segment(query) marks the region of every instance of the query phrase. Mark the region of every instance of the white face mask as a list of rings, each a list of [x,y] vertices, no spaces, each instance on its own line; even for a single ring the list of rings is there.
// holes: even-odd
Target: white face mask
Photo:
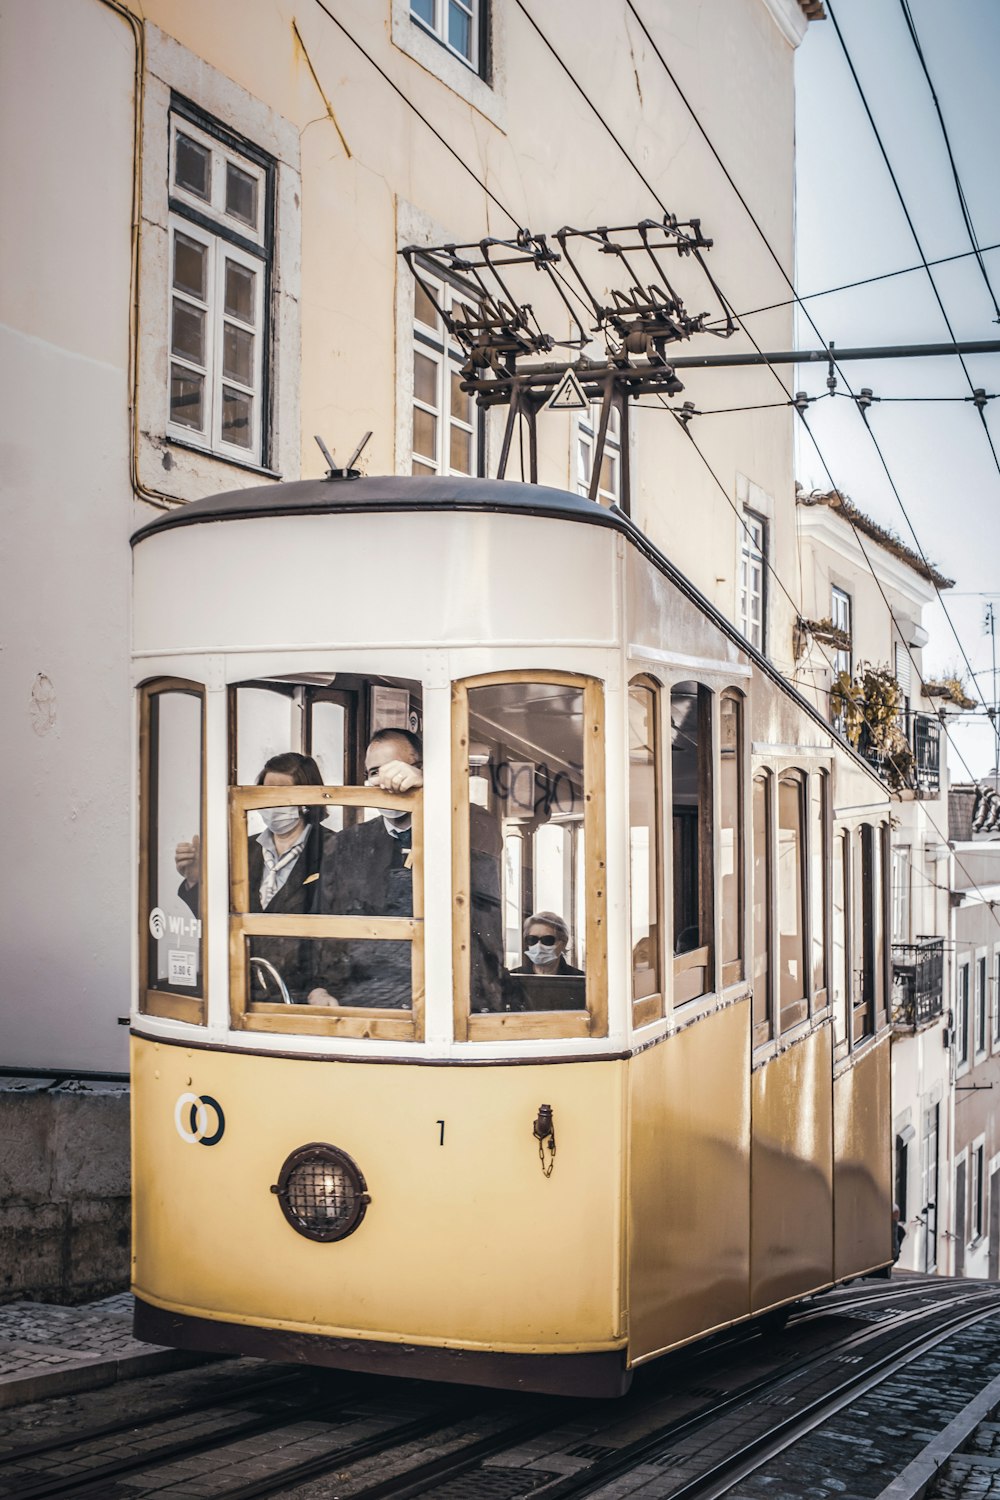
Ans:
[[[273,834],[284,835],[292,831],[301,820],[301,810],[297,807],[275,807],[259,809],[262,818],[266,826]]]
[[[533,964],[546,966],[556,963],[559,956],[558,945],[546,945],[539,943],[535,943],[528,946],[525,951],[527,957]]]

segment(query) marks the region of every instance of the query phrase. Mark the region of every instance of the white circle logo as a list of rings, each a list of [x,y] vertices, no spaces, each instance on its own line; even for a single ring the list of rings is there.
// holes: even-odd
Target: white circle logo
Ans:
[[[167,924],[165,912],[161,908],[157,907],[150,911],[148,922],[150,931],[154,939],[158,940],[164,936]]]
[[[225,1118],[221,1105],[211,1096],[187,1092],[180,1095],[175,1105],[174,1122],[179,1135],[186,1144],[216,1145],[225,1131]],[[216,1118],[210,1130],[210,1110]]]

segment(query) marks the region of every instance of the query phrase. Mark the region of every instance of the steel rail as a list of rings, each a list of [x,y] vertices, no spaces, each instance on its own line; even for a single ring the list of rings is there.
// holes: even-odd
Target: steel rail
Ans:
[[[109,1422],[58,1438],[48,1440],[44,1439],[7,1450],[0,1449],[0,1468],[27,1458],[55,1452],[68,1447],[79,1446],[103,1438],[134,1431],[176,1418],[233,1404],[248,1396],[254,1396],[289,1384],[306,1383],[318,1373],[309,1367],[281,1375],[254,1378],[218,1397],[194,1396],[157,1411]]]
[[[829,1353],[805,1360],[735,1392],[710,1408],[637,1439],[603,1458],[578,1474],[565,1476],[531,1491],[534,1500],[563,1500],[567,1497],[586,1496],[643,1463],[665,1456],[671,1444],[678,1438],[705,1429],[733,1410],[751,1406],[758,1397],[778,1390],[807,1369],[821,1368],[825,1360],[842,1356],[843,1351],[885,1338],[890,1332],[884,1322],[844,1341],[836,1356]],[[743,1476],[732,1471],[736,1464],[779,1433],[799,1425],[811,1412],[826,1409],[826,1417],[820,1416],[810,1424],[816,1427],[870,1384],[877,1384],[893,1372],[889,1369],[876,1381],[872,1373],[890,1364],[896,1369],[908,1362],[899,1356],[911,1349],[913,1360],[961,1328],[1000,1312],[1000,1297],[994,1292],[987,1310],[961,1311],[951,1318],[943,1332],[938,1322],[933,1335],[917,1334],[909,1342],[879,1358],[864,1371],[847,1377],[839,1385],[745,1446],[707,1472],[674,1488],[659,1491],[664,1500],[710,1500],[711,1495],[724,1493]],[[936,1301],[930,1309],[915,1309],[903,1315],[894,1325],[897,1332],[903,1323],[920,1321],[928,1312],[940,1317],[940,1303]],[[708,1489],[709,1482],[718,1484],[727,1473],[725,1488]],[[840,1392],[850,1393],[836,1406],[831,1405]],[[965,1303],[973,1293],[954,1300]],[[795,1434],[784,1443],[786,1447],[796,1440]]]

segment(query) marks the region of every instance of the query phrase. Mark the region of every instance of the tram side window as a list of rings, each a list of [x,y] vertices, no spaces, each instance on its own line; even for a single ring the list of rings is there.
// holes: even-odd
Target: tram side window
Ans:
[[[671,693],[674,965],[674,1001],[680,1004],[710,990],[714,981],[712,957],[713,918],[711,728],[711,692],[695,682],[677,683]]]
[[[231,909],[241,941],[234,949],[233,992],[235,1008],[247,1024],[282,1030],[313,1029],[320,1020],[347,1034],[409,1036],[422,987],[422,814],[423,756],[420,683],[339,673],[335,687],[289,681],[238,685],[230,694],[233,775],[239,779],[231,792]],[[405,1031],[364,1019],[371,1012],[408,1016]],[[282,1010],[289,1005],[313,1010]]]
[[[855,1043],[874,1033],[876,1028],[876,1012],[882,1002],[881,954],[882,948],[882,908],[880,843],[874,826],[864,823],[859,830],[859,853],[860,875],[857,904],[860,908],[860,966],[858,990],[855,1000],[853,1022],[853,1039]]]
[[[804,942],[803,859],[803,809],[804,791],[801,773],[797,772],[781,776],[778,786],[778,854],[777,867],[779,955],[779,997],[781,1030],[785,1031],[801,1022],[807,1015]]]
[[[842,830],[835,834],[832,865],[832,932],[831,975],[834,1039],[835,1047],[841,1047],[847,1042],[848,1034],[847,1020],[850,989],[850,954],[849,941],[850,883],[849,868],[850,848],[849,835]]]
[[[743,845],[743,783],[742,700],[730,692],[723,696],[720,707],[720,847],[719,898],[721,902],[722,934],[722,966],[723,986],[732,984],[743,978],[744,876]]]
[[[753,1045],[758,1046],[772,1039],[773,1029],[770,984],[771,915],[770,910],[771,828],[771,777],[766,771],[754,777],[752,799],[753,846],[752,934],[753,942]]]
[[[827,775],[823,772],[817,772],[810,777],[809,794],[809,882],[811,970],[812,1000],[814,1009],[821,1009],[827,1002],[827,943],[826,939],[828,871],[827,826]]]
[[[660,853],[659,846],[660,807],[657,721],[659,702],[654,684],[638,678],[630,685],[628,703],[629,757],[629,827],[632,995],[635,1006],[634,1019],[637,1025],[661,1015],[663,1005],[655,1003],[662,992],[660,973],[659,884]]]
[[[601,762],[597,741],[603,735],[598,684],[567,675],[537,673],[513,680],[509,674],[455,688],[457,848],[456,883],[456,1035],[477,1038],[495,1034],[487,1018],[501,1015],[505,1034],[582,1035],[603,1024],[603,941],[594,967],[592,940],[603,933],[603,851],[593,802]],[[548,1021],[528,1020],[529,1013],[553,1013]],[[468,983],[468,1011],[462,993]],[[515,1013],[527,1013],[515,1025]]]
[[[204,1021],[204,962],[203,913],[199,897],[189,898],[177,850],[188,863],[199,863],[204,851],[203,840],[203,691],[198,685],[171,680],[146,686],[142,700],[142,832],[140,854],[142,965],[145,993],[143,1011],[194,1022]]]

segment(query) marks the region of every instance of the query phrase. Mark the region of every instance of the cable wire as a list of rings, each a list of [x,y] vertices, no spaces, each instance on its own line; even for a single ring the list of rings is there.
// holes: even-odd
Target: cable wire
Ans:
[[[960,207],[971,245],[996,314],[994,321],[1000,323],[1000,308],[993,290],[973,224],[938,97],[926,62],[908,0],[900,0],[900,5],[935,107],[951,168]]]

